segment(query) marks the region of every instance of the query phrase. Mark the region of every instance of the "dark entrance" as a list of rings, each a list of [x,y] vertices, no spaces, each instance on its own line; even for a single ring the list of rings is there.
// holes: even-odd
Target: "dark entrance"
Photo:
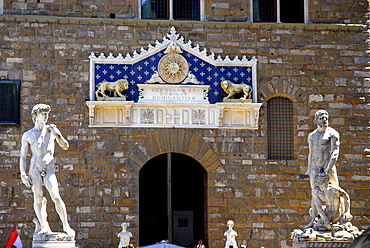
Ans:
[[[154,157],[143,166],[139,173],[139,246],[154,244],[162,240],[169,239],[171,243],[188,247],[190,243],[200,239],[206,239],[206,188],[206,178],[207,174],[203,166],[191,157],[177,153],[168,153]]]

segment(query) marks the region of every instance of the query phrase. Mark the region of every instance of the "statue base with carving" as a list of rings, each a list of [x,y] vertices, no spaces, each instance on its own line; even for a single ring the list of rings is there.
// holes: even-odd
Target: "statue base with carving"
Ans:
[[[292,232],[291,237],[293,241],[293,248],[300,248],[323,247],[345,247],[349,246],[354,239],[361,235],[363,231],[359,231],[357,227],[352,225],[350,222],[343,224],[332,224],[332,230],[316,230],[313,228],[307,228],[303,230],[296,229]]]
[[[347,247],[352,243],[350,242],[323,242],[312,241],[308,242],[304,242],[294,243],[293,244],[292,248],[310,248],[325,247],[329,248],[331,247],[342,248]]]
[[[51,232],[53,233],[41,234],[33,234],[33,238],[32,247],[35,248],[77,248],[75,238],[70,236],[65,233],[55,232]]]

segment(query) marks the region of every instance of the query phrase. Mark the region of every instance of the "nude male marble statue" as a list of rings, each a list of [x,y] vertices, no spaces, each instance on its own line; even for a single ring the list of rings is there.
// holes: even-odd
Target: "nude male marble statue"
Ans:
[[[339,154],[339,148],[340,144],[338,132],[334,129],[328,126],[329,113],[325,110],[318,110],[315,114],[314,121],[318,127],[314,131],[309,134],[308,139],[309,148],[308,165],[308,169],[306,173],[310,178],[310,182],[312,193],[314,196],[315,183],[318,173],[325,173],[329,178],[329,182],[333,185],[339,186],[339,184],[335,162],[337,161]],[[315,219],[314,215],[317,216],[317,210],[313,200],[312,200],[311,204],[312,210],[312,219],[310,223],[305,228],[313,227]]]
[[[122,248],[129,247],[130,243],[130,239],[132,236],[131,232],[127,231],[128,224],[127,223],[123,223],[121,224],[122,230],[117,236],[121,239],[120,240],[118,247],[118,248]]]
[[[314,121],[318,127],[314,131],[309,134],[308,139],[309,146],[308,169],[305,175],[297,175],[298,179],[310,178],[310,183],[312,195],[310,212],[311,220],[304,230],[296,229],[292,232],[292,238],[293,242],[319,241],[319,242],[334,241],[351,241],[363,233],[357,227],[352,225],[351,221],[353,217],[350,212],[350,198],[347,192],[340,187],[335,164],[338,158],[340,145],[338,132],[332,128],[328,126],[328,122],[329,116],[327,111],[323,110],[318,110],[315,114]]]
[[[33,107],[31,113],[34,124],[33,128],[23,134],[21,145],[20,164],[21,180],[27,187],[32,189],[34,196],[34,209],[40,226],[37,234],[47,234],[52,232],[47,221],[45,206],[45,201],[43,197],[42,185],[46,188],[49,193],[51,198],[55,204],[56,210],[62,222],[64,232],[71,237],[75,237],[75,232],[70,226],[67,219],[66,207],[59,193],[59,189],[57,179],[55,173],[55,160],[54,156],[55,140],[63,150],[67,150],[69,147],[69,143],[62,135],[58,128],[53,124],[47,126],[48,115],[50,111],[50,106],[45,104],[38,104]],[[32,152],[28,174],[26,173],[27,165],[27,156],[29,146]]]
[[[235,237],[239,235],[237,233],[234,229],[233,231],[234,222],[231,220],[230,219],[227,223],[227,224],[229,228],[224,234],[224,237],[225,235],[227,239],[225,244],[225,248],[230,248],[231,245],[233,248],[237,248],[238,247],[236,242]]]

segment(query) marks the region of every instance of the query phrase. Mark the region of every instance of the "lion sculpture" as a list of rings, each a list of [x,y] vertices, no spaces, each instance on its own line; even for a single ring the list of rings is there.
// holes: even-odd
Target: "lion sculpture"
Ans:
[[[98,84],[95,86],[98,88],[95,93],[97,99],[99,96],[99,94],[104,97],[110,97],[104,93],[106,92],[104,91],[114,92],[114,97],[117,97],[117,95],[120,97],[124,97],[124,96],[121,92],[128,89],[129,84],[127,80],[125,79],[120,79],[114,82],[109,82],[105,81]]]
[[[243,92],[244,94],[244,96],[239,99],[243,99],[241,100],[251,99],[252,89],[252,87],[248,85],[243,83],[239,84],[232,83],[232,82],[228,80],[225,80],[221,82],[221,86],[222,88],[228,95],[225,97],[226,99],[233,98],[234,94]]]

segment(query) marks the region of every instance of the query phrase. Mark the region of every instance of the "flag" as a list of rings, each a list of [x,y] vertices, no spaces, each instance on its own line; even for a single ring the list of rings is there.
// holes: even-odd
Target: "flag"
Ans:
[[[15,228],[12,232],[6,245],[5,248],[23,248],[21,240],[16,229]]]

